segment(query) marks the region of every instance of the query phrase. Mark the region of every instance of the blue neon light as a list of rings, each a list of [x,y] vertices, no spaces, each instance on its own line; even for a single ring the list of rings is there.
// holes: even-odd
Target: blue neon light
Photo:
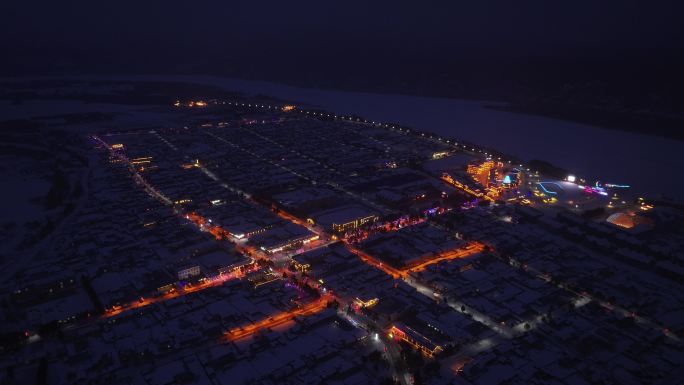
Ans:
[[[551,184],[556,186],[560,189],[563,190],[563,189],[558,183],[552,182],[538,182],[538,184],[545,193],[548,194],[557,195],[557,192],[552,191],[548,190],[544,187],[544,184]]]

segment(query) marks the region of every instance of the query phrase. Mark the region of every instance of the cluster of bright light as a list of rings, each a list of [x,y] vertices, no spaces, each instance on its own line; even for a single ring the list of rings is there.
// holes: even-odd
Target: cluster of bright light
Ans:
[[[578,185],[578,188],[583,189],[585,193],[594,194],[598,194],[603,196],[607,196],[608,194],[603,187],[597,186],[588,186]]]
[[[445,157],[449,155],[449,152],[447,151],[441,151],[439,152],[434,152],[432,155],[432,159],[440,159]]]
[[[638,198],[639,205],[639,209],[643,211],[647,211],[654,208],[655,207],[651,204],[646,203],[643,198]]]
[[[189,101],[186,103],[182,103],[178,100],[172,104],[176,107],[184,106],[191,107],[205,107],[209,104],[206,102],[201,100],[197,101]]]

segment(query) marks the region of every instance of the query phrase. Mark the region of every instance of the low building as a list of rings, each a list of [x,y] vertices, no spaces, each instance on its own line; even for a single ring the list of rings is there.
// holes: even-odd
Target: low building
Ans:
[[[374,222],[378,220],[378,216],[371,210],[359,205],[348,205],[329,210],[312,215],[312,220],[327,229],[337,233],[342,233],[346,231],[355,229]]]
[[[390,328],[389,333],[391,338],[403,340],[416,349],[420,351],[425,355],[429,357],[432,357],[445,349],[439,344],[405,324],[399,322],[396,323]]]
[[[187,279],[193,277],[198,276],[200,273],[200,266],[196,265],[179,270],[177,274],[179,280]]]
[[[320,239],[318,235],[311,232],[304,227],[293,224],[287,224],[287,225],[269,230],[255,236],[250,239],[250,243],[254,245],[263,251],[270,254],[282,251],[296,248],[313,241]]]

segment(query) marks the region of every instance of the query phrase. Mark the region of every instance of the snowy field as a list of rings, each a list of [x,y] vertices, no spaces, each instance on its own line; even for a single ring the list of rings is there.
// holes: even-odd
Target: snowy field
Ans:
[[[42,219],[43,209],[38,203],[32,201],[43,197],[48,191],[50,184],[46,180],[34,178],[12,175],[10,176],[5,176],[3,184],[4,186],[2,196],[0,200],[0,210],[3,214],[2,223],[7,222],[18,222],[22,221],[26,222],[38,219]]]
[[[173,125],[177,115],[172,111],[155,106],[141,105],[127,105],[108,103],[93,103],[71,100],[30,100],[18,105],[13,104],[7,101],[0,101],[0,120],[9,120],[53,117],[72,114],[99,113],[112,114],[111,120],[93,123],[73,124],[61,127],[70,131],[77,130],[90,133],[104,129],[115,129],[125,127],[130,127],[150,125]]]

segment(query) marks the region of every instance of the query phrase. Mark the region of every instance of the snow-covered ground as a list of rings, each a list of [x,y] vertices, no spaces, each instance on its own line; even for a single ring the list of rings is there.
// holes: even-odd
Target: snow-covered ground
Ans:
[[[21,104],[15,104],[5,101],[0,101],[0,120],[26,119],[78,113],[89,113],[100,112],[104,113],[115,112],[122,112],[130,110],[131,106],[126,106],[113,104],[93,103],[87,103],[79,101],[67,100],[37,100],[33,101],[27,101]]]
[[[28,222],[29,220],[42,219],[43,209],[38,202],[34,202],[35,199],[41,198],[48,192],[50,185],[46,180],[30,177],[23,177],[14,175],[4,177],[2,199],[0,199],[0,210],[4,214],[0,223],[16,221]]]
[[[176,81],[219,86],[229,90],[252,94],[265,94],[284,99],[322,107],[338,114],[357,114],[372,120],[392,122],[497,149],[526,160],[541,159],[567,169],[588,179],[598,179],[604,182],[632,185],[635,192],[651,195],[663,195],[683,201],[684,179],[678,173],[684,166],[684,142],[673,140],[606,129],[543,117],[492,110],[484,107],[492,102],[325,90],[303,88],[271,83],[202,76],[99,76],[86,79]]]

